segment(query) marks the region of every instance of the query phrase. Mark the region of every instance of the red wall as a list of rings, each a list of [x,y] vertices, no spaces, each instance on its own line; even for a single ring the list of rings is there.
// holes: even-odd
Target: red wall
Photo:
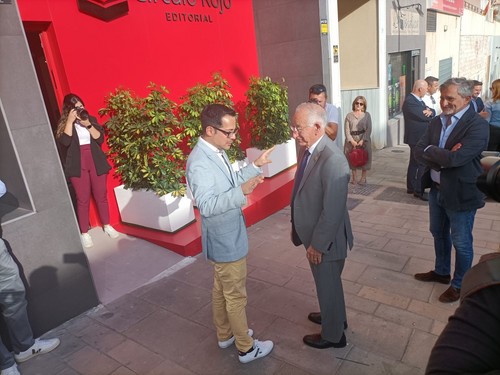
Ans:
[[[249,77],[258,74],[258,68],[252,4],[250,0],[128,0],[129,14],[107,22],[80,12],[76,0],[17,0],[23,22],[49,22],[53,28],[59,49],[69,90],[81,96],[91,114],[96,114],[103,105],[104,97],[118,86],[130,87],[139,94],[145,93],[147,84],[152,81],[167,87],[173,100],[179,102],[179,97],[185,94],[186,90],[199,82],[210,81],[212,72],[220,71],[230,84],[234,103],[244,99],[244,93],[247,89]],[[210,16],[212,23],[180,22],[167,22],[166,13],[180,13]],[[109,177],[109,196],[112,224],[120,220],[111,188],[118,183]],[[211,4],[228,4],[230,9],[219,10],[210,7]],[[101,0],[96,3],[107,3]],[[95,217],[92,224],[96,224]]]

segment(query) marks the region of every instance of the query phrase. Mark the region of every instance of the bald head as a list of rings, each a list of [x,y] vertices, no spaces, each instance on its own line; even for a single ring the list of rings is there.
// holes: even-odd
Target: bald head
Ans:
[[[423,98],[427,92],[428,88],[428,83],[424,80],[417,80],[414,84],[412,91],[413,94],[421,98]]]

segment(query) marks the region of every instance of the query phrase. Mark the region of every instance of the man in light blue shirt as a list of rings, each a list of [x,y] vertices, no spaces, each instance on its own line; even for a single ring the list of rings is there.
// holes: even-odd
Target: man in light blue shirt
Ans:
[[[423,177],[423,187],[430,187],[429,202],[430,231],[434,237],[435,269],[425,273],[414,274],[415,279],[425,282],[435,282],[452,285],[438,298],[440,302],[447,303],[459,300],[462,281],[465,272],[471,267],[474,255],[472,233],[476,210],[484,206],[484,196],[476,185],[477,178],[484,172],[480,162],[482,152],[488,143],[488,124],[475,110],[470,104],[473,87],[473,82],[462,78],[451,78],[440,86],[442,114],[431,121],[428,128],[415,147],[415,159],[430,168],[431,172]],[[452,244],[456,251],[455,271],[451,278],[451,254]]]

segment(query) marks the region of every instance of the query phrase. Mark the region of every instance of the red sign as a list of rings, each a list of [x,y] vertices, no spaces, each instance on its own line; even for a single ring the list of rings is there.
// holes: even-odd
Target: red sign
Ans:
[[[464,11],[464,0],[432,0],[432,5],[427,9],[431,9],[442,12],[458,16],[462,16]]]

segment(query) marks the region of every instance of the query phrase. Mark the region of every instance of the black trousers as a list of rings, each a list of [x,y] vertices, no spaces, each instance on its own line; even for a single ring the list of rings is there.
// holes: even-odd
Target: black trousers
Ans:
[[[419,164],[415,158],[414,154],[414,150],[416,145],[409,145],[410,149],[410,156],[407,173],[407,190],[419,195],[423,193],[422,184],[422,178],[425,172],[425,166]]]
[[[490,132],[489,141],[487,149],[489,151],[500,151],[500,126],[490,125],[489,126]]]

